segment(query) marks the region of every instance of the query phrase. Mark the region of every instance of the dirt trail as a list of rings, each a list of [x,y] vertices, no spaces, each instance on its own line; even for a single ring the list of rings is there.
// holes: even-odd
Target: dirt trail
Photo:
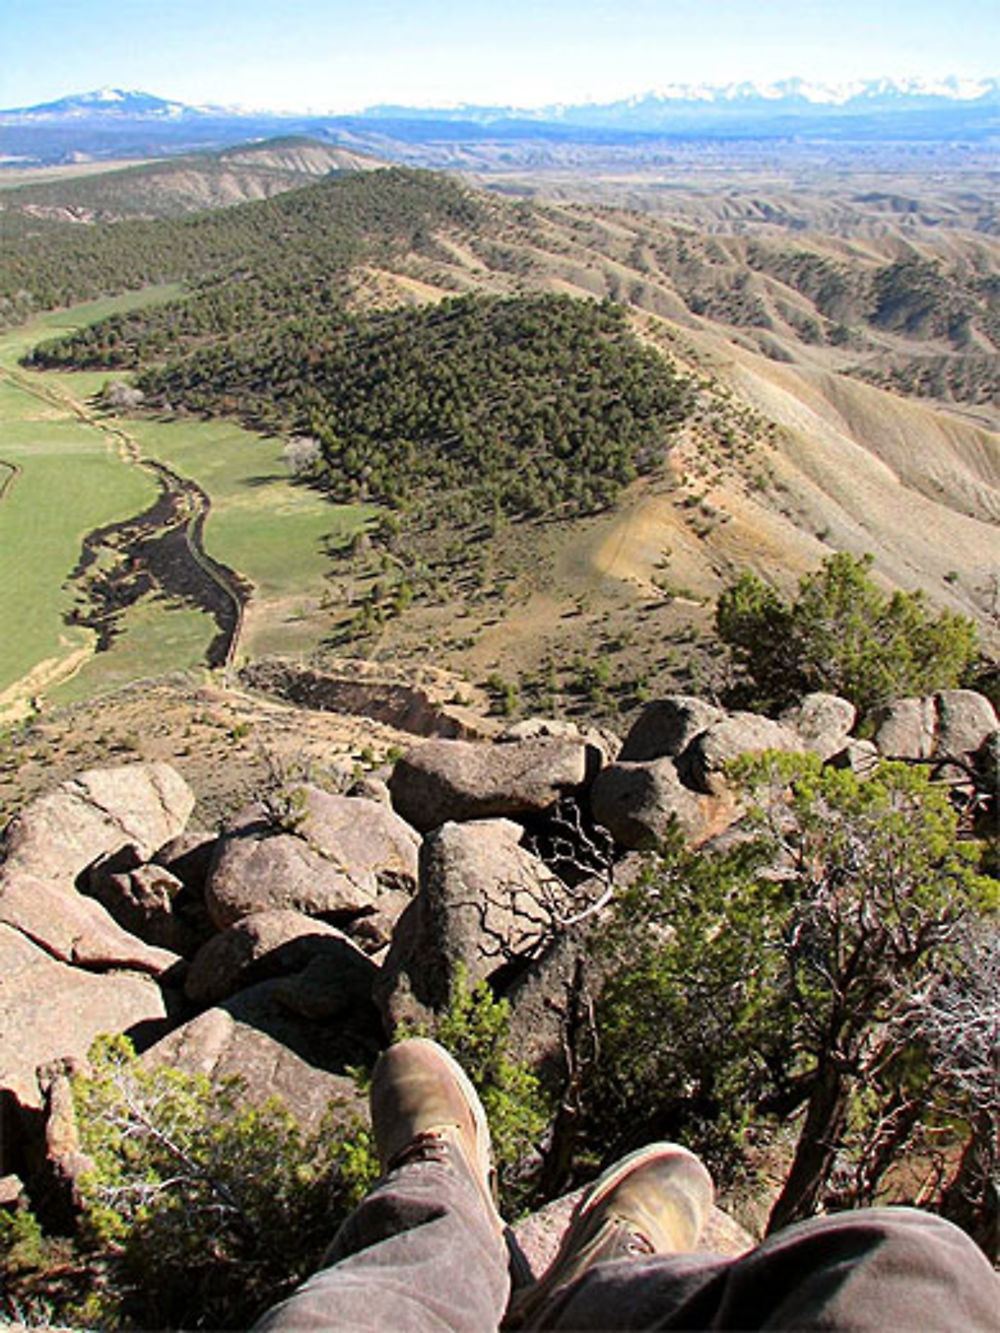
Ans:
[[[7,725],[19,721],[30,714],[33,698],[72,678],[92,656],[93,648],[90,643],[70,651],[66,657],[53,657],[40,661],[24,676],[0,693],[0,723]]]
[[[107,649],[118,630],[118,622],[124,609],[154,588],[194,603],[213,617],[219,630],[205,654],[208,666],[225,668],[227,678],[239,651],[246,607],[253,589],[249,581],[208,554],[204,548],[204,526],[211,509],[211,497],[198,485],[157,460],[143,457],[137,442],[120,426],[105,420],[67,392],[10,367],[0,366],[0,375],[6,375],[18,388],[100,432],[115,448],[123,464],[145,468],[156,480],[161,495],[151,507],[132,518],[85,535],[79,561],[69,577],[82,583],[87,596],[87,607],[74,615],[74,622],[94,631],[94,647],[75,650],[68,658],[47,659],[0,695],[0,711],[74,674],[93,651]],[[109,573],[87,575],[101,548],[114,554],[114,569]],[[5,497],[21,470],[16,464],[0,462],[9,472],[0,482],[0,500]]]
[[[5,474],[0,479],[0,501],[7,497],[9,492],[22,472],[20,466],[9,461],[0,459],[0,469],[5,469]]]

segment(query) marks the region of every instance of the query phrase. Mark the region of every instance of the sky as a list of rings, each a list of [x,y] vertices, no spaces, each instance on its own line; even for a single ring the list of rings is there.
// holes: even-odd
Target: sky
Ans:
[[[624,97],[678,82],[721,84],[741,80],[768,81],[795,76],[831,84],[872,77],[994,77],[1000,74],[1000,0],[632,0],[0,0],[0,108],[24,106],[106,86],[137,89],[181,101],[285,110],[347,111],[381,103],[429,106],[463,103],[529,106]]]

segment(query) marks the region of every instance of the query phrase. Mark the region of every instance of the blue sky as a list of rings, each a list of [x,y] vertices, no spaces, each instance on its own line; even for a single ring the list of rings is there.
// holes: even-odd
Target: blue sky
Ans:
[[[681,81],[717,83],[746,79],[771,80],[794,75],[836,83],[864,77],[982,77],[1000,74],[1000,0],[712,0],[241,0],[0,0],[0,107],[25,105],[107,85],[137,88],[190,102],[209,101],[279,109],[351,110],[383,101],[427,105],[461,102],[537,105],[549,102],[616,98]]]

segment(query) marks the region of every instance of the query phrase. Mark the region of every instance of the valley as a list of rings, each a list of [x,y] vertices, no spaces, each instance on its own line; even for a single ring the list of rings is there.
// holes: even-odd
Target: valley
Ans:
[[[986,651],[995,651],[1000,473],[995,365],[997,243],[983,218],[986,198],[951,181],[909,208],[912,179],[876,196],[866,179],[812,193],[790,181],[717,180],[657,189],[653,179],[524,177],[514,201],[414,173],[344,175],[261,204],[115,228],[46,223],[36,241],[16,230],[8,271],[23,283],[31,244],[42,244],[46,272],[59,281],[72,246],[74,291],[108,283],[108,237],[121,235],[118,257],[131,282],[159,275],[178,279],[36,317],[2,335],[9,395],[35,385],[37,408],[87,439],[127,501],[59,526],[64,546],[34,573],[46,584],[7,606],[46,605],[48,629],[4,666],[6,717],[24,716],[32,698],[51,708],[173,670],[211,671],[219,628],[204,600],[160,585],[118,609],[113,637],[96,653],[93,631],[65,621],[83,536],[148,509],[152,476],[120,458],[121,445],[205,494],[204,549],[246,592],[236,664],[278,654],[309,662],[350,655],[413,667],[430,660],[473,686],[489,683],[497,709],[627,716],[648,696],[674,689],[715,690],[725,679],[711,624],[717,594],[747,567],[787,589],[833,550],[873,553],[879,578],[977,620]],[[414,504],[412,466],[397,473],[407,504],[374,490],[371,473],[338,492],[297,474],[289,442],[316,423],[270,383],[276,369],[293,386],[346,328],[345,357],[365,329],[421,330],[420,311],[470,295],[505,302],[560,296],[618,302],[636,344],[663,358],[691,396],[655,469],[621,483],[611,500],[574,514],[514,506],[498,514],[439,479],[451,501]],[[147,399],[111,408],[94,398],[107,384],[136,380]],[[240,284],[222,282],[231,245],[241,246],[248,268]],[[270,227],[297,234],[294,250],[268,248]],[[343,384],[362,373],[350,358],[331,373]],[[32,366],[17,362],[41,341]],[[912,378],[933,363],[937,379]]]

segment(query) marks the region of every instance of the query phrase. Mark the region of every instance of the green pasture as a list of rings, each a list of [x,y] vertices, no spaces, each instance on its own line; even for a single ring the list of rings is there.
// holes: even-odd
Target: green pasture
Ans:
[[[155,458],[199,484],[211,497],[212,508],[204,530],[206,551],[253,582],[256,600],[280,599],[295,593],[307,597],[321,593],[329,569],[328,544],[338,545],[357,531],[377,512],[373,505],[332,505],[315,490],[294,484],[282,456],[283,440],[260,437],[229,422],[128,420],[121,425],[138,444],[144,457]]]
[[[94,528],[126,518],[151,504],[157,492],[152,474],[124,461],[109,435],[77,417],[72,404],[87,404],[111,376],[106,372],[32,372],[18,366],[20,356],[39,341],[113,313],[175,296],[178,286],[163,286],[45,314],[0,336],[0,461],[20,467],[0,507],[0,692],[23,677],[40,662],[64,658],[88,642],[87,634],[62,623],[73,596],[62,586],[79,557],[82,537]],[[323,627],[303,622],[299,608],[320,599],[330,565],[327,551],[361,529],[377,510],[371,506],[335,506],[307,487],[295,485],[282,458],[283,440],[257,436],[229,422],[105,418],[134,440],[144,458],[158,460],[199,484],[212,500],[204,535],[206,551],[253,583],[255,611],[263,613],[264,642],[270,651],[298,651],[318,641]],[[86,662],[69,681],[44,692],[63,702],[101,692],[129,680],[198,664],[215,632],[214,622],[204,614],[184,605],[152,600],[130,609],[110,650]],[[0,485],[9,473],[0,467]]]
[[[128,609],[120,621],[121,632],[108,651],[91,656],[69,680],[48,692],[49,697],[57,704],[66,704],[107,692],[135,680],[162,675],[172,671],[203,666],[207,646],[216,632],[214,622],[205,613],[179,602],[154,599],[147,599]]]
[[[0,338],[0,365],[13,365],[26,352],[41,342],[86,326],[110,315],[169,301],[180,295],[183,289],[180,283],[153,286],[111,297],[101,298],[71,307],[39,314],[23,325],[4,331]],[[99,372],[94,376],[101,384],[108,376],[108,372]],[[55,379],[76,377],[57,375]]]
[[[84,632],[62,624],[73,597],[62,585],[78,560],[83,536],[96,527],[125,518],[152,503],[158,488],[146,471],[124,465],[101,433],[7,381],[0,381],[0,459],[20,469],[0,503],[0,692],[44,660],[63,658],[88,640]]]

